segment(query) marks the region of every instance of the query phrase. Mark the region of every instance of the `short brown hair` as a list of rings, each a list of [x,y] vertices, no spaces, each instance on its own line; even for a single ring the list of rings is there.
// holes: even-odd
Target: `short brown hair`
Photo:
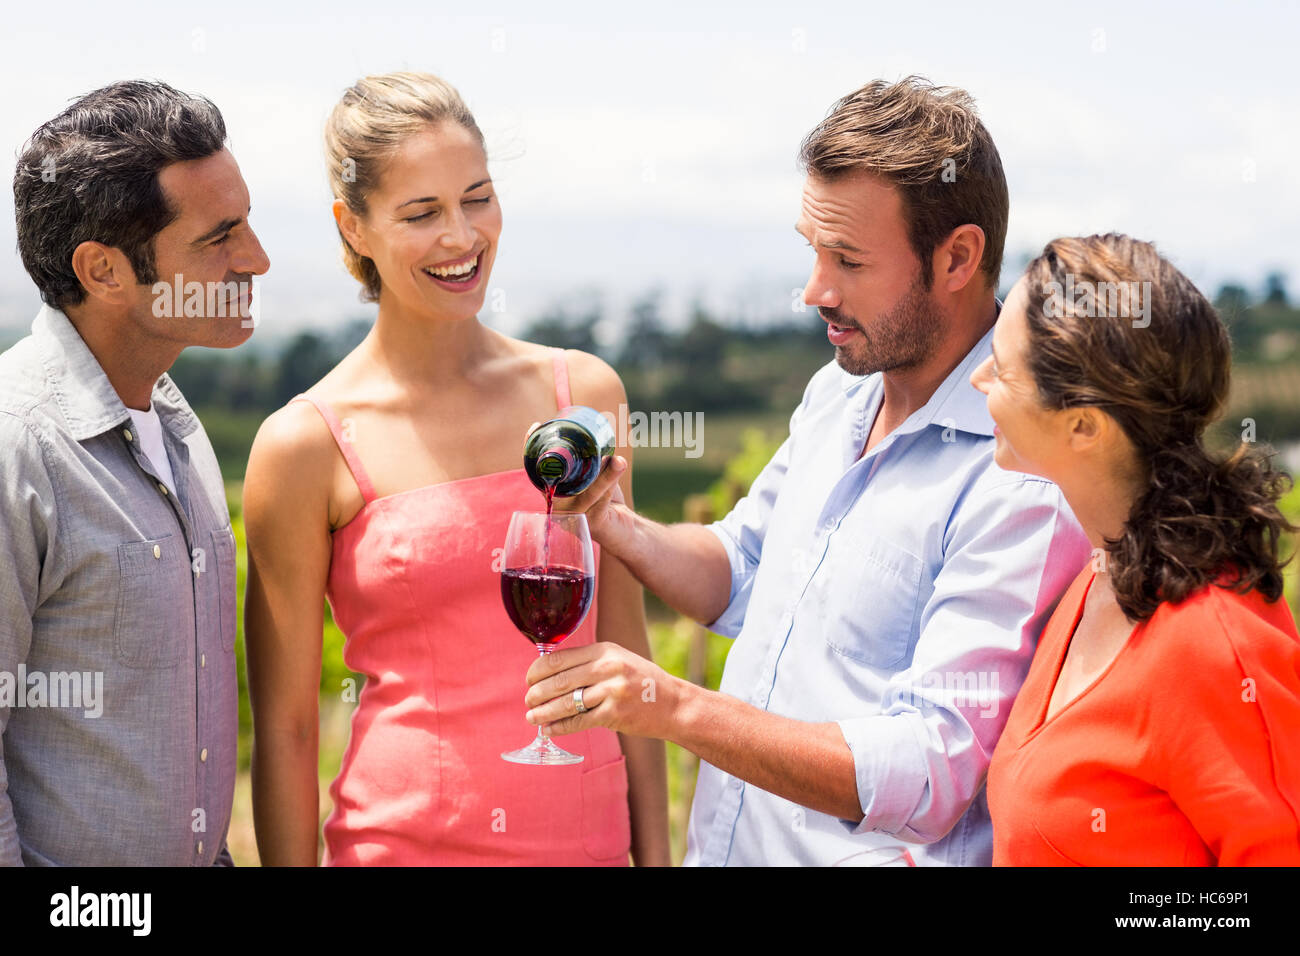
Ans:
[[[1118,603],[1131,620],[1146,620],[1163,600],[1176,603],[1228,573],[1227,585],[1244,592],[1256,588],[1272,602],[1283,594],[1280,536],[1293,529],[1276,504],[1290,484],[1286,475],[1273,469],[1268,454],[1243,444],[1226,460],[1206,452],[1203,433],[1226,405],[1230,380],[1231,343],[1221,319],[1202,293],[1151,244],[1117,234],[1052,240],[1026,270],[1028,349],[1026,361],[1044,407],[1051,409],[1090,406],[1102,409],[1116,421],[1136,450],[1143,488],[1118,538],[1106,541],[1112,584]]]
[[[823,121],[806,136],[798,160],[805,172],[829,183],[851,172],[866,172],[879,176],[899,190],[911,248],[920,260],[925,288],[933,284],[932,256],[935,248],[959,226],[974,223],[985,233],[985,246],[980,265],[989,288],[998,287],[1009,212],[1008,190],[999,155],[986,128],[978,118],[972,97],[961,89],[935,86],[923,77],[910,76],[894,84],[878,79],[839,100]]]
[[[431,126],[453,121],[469,131],[484,146],[483,135],[456,89],[433,74],[406,71],[363,77],[347,90],[328,118],[325,129],[325,148],[330,188],[336,199],[342,200],[354,215],[365,216],[369,195],[378,188],[389,159],[408,137]],[[373,260],[354,251],[340,230],[345,267],[363,286],[361,300],[371,302],[378,301],[383,282]]]

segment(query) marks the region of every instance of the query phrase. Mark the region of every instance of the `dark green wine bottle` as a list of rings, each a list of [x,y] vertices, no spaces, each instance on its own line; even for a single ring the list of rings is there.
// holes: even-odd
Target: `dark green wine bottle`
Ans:
[[[524,448],[524,468],[530,480],[542,493],[561,498],[576,496],[588,487],[597,477],[606,459],[614,454],[616,447],[614,430],[607,418],[594,410],[584,406],[569,406],[560,410],[557,417],[541,425],[529,435]]]

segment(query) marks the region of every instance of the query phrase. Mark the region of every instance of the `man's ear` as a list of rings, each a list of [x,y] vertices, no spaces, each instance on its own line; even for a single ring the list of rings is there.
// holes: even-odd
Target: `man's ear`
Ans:
[[[367,244],[359,229],[360,223],[359,217],[351,211],[343,200],[336,199],[332,205],[332,211],[339,229],[346,240],[355,252],[362,256],[371,257]]]
[[[116,305],[126,304],[137,282],[135,274],[126,256],[120,249],[93,241],[84,241],[77,246],[72,255],[70,263],[76,276],[88,295],[104,302]]]
[[[941,288],[950,293],[961,292],[980,272],[980,266],[986,241],[984,232],[978,225],[965,224],[958,227],[936,248],[934,262],[935,276],[942,284]]]

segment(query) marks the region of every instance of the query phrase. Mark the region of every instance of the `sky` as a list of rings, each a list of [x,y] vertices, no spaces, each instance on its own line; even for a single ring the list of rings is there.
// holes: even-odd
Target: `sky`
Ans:
[[[1040,3],[756,3],[732,7],[673,2],[627,5],[506,3],[477,14],[475,4],[323,2],[285,7],[268,1],[200,5],[149,0],[118,12],[88,3],[22,4],[7,11],[0,67],[0,142],[10,183],[16,154],[32,131],[80,95],[120,78],[154,78],[213,99],[225,116],[230,144],[253,197],[251,221],[272,261],[259,289],[262,340],[374,314],[342,267],[320,142],[324,120],[344,89],[361,76],[401,69],[435,72],[458,88],[483,128],[505,223],[483,320],[513,335],[547,310],[603,308],[605,340],[615,339],[630,302],[659,289],[668,320],[681,323],[696,302],[726,317],[755,323],[794,315],[813,255],[794,230],[803,178],[794,162],[800,141],[837,99],[873,79],[917,75],[971,92],[1001,154],[1012,197],[1003,284],[1010,285],[1026,260],[1054,236],[1119,231],[1152,241],[1209,295],[1231,279],[1259,289],[1266,271],[1283,271],[1300,285],[1300,179],[1300,85],[1293,68],[1300,3]],[[40,302],[16,252],[11,189],[0,191],[0,329],[28,327]]]

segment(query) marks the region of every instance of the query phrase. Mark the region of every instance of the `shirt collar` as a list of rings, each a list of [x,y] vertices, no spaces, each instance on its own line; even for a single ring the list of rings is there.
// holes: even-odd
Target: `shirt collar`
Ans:
[[[970,376],[991,353],[992,328],[990,328],[936,389],[924,406],[913,413],[896,431],[900,434],[918,431],[932,424],[944,428],[952,428],[977,435],[993,437],[994,423],[988,411],[986,397],[970,384]],[[866,376],[855,376],[845,372],[843,376],[843,387],[846,394],[857,393],[870,407],[874,402],[874,397],[883,386],[882,372]],[[1002,301],[995,299],[997,314],[1001,311]]]
[[[990,329],[948,376],[923,408],[916,413],[922,417],[920,427],[932,424],[945,428],[951,427],[968,433],[989,437],[993,436],[994,423],[988,410],[987,398],[970,383],[970,376],[991,353],[992,328]]]
[[[32,324],[32,334],[41,354],[48,382],[74,441],[84,441],[130,421],[130,415],[99,363],[67,316],[61,311],[45,304]],[[164,373],[155,385],[151,400],[165,426],[181,439],[199,427],[197,419],[170,377]]]

